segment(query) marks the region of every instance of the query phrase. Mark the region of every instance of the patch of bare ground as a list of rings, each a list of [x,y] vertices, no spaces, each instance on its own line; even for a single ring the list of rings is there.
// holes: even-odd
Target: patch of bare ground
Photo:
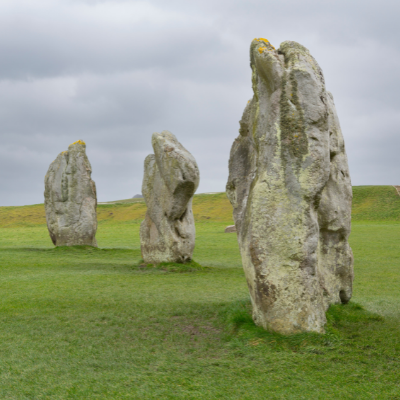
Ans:
[[[214,339],[218,339],[216,338],[221,336],[222,330],[215,327],[211,325],[202,323],[203,324],[198,324],[194,322],[191,322],[181,316],[174,316],[170,318],[175,322],[173,326],[176,333],[183,333],[189,336],[192,340],[196,340],[199,338],[207,338],[214,337]]]

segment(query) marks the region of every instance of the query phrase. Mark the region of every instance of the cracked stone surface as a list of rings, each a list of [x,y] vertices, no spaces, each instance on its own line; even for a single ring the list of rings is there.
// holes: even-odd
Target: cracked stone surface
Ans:
[[[199,184],[199,169],[193,156],[182,146],[171,132],[164,131],[160,133],[153,133],[152,138],[153,154],[147,156],[144,163],[144,175],[142,187],[142,191],[147,207],[145,218],[141,225],[140,233],[142,257],[145,263],[176,262],[181,263],[191,260],[195,244],[195,227],[192,209],[192,198]]]
[[[97,218],[96,211],[97,201],[95,184],[91,177],[91,166],[86,153],[86,144],[80,140],[69,146],[68,151],[62,151],[51,164],[45,177],[45,208],[48,230],[53,244],[58,246],[88,245],[97,247],[95,236],[97,228]]]
[[[245,108],[240,124],[239,136],[235,139],[230,153],[228,181],[226,191],[232,206],[242,261],[252,301],[254,322],[266,329],[287,334],[308,331],[323,332],[326,321],[325,313],[330,304],[349,301],[352,293],[353,269],[353,255],[348,243],[350,231],[352,190],[344,142],[332,96],[326,89],[322,70],[306,48],[293,41],[283,42],[277,51],[266,39],[254,39],[250,48],[250,63],[252,71],[252,84],[254,95]]]

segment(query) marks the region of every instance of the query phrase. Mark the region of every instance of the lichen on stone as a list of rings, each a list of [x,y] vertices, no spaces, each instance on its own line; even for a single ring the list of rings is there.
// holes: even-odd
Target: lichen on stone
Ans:
[[[86,143],[84,142],[85,141],[79,140],[74,142],[70,145],[78,144],[82,145],[86,145]]]
[[[294,160],[296,171],[299,171],[304,157],[308,152],[308,142],[305,130],[304,112],[299,102],[297,81],[293,70],[289,72],[289,83],[291,91],[292,91],[290,100],[287,95],[288,89],[287,72],[285,72],[282,81],[280,104],[280,119],[281,141],[284,141],[285,145],[281,147],[282,155],[282,159],[285,164]]]
[[[85,151],[86,146],[76,146],[70,145],[68,151],[62,151],[50,165],[45,177],[45,208],[47,224],[49,233],[54,245],[59,246],[88,245],[93,246],[97,246],[95,235],[97,230],[97,219],[96,210],[97,202],[96,187],[94,182],[91,178],[91,166]],[[80,140],[74,144],[82,144]]]
[[[275,51],[266,39],[254,39],[250,47],[250,61],[252,72],[253,99],[247,104],[240,122],[240,134],[233,143],[229,163],[229,175],[226,192],[234,209],[233,213],[243,265],[252,301],[254,321],[265,328],[287,334],[307,331],[324,332],[325,311],[330,304],[349,301],[351,295],[353,274],[352,255],[348,242],[350,230],[351,186],[343,140],[331,96],[327,95],[322,71],[308,49],[295,42],[285,42]],[[341,143],[338,151],[336,143]]]
[[[195,228],[192,207],[192,199],[199,183],[199,172],[197,164],[194,158],[181,144],[171,132],[165,131],[161,133],[154,133],[152,137],[152,145],[155,153],[146,157],[145,161],[142,191],[147,207],[145,218],[141,225],[140,233],[142,257],[145,262],[156,264],[163,262],[184,263],[191,259],[195,243]]]

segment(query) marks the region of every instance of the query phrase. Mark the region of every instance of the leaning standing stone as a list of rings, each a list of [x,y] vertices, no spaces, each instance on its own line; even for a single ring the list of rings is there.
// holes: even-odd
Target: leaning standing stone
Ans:
[[[283,42],[277,51],[266,39],[255,39],[251,45],[250,52],[254,98],[246,105],[240,125],[240,134],[233,144],[230,155],[227,194],[234,208],[234,217],[244,269],[251,296],[254,322],[264,328],[287,334],[306,331],[324,332],[325,312],[330,304],[350,300],[353,275],[351,250],[347,241],[350,230],[351,185],[344,145],[331,95],[326,91],[322,70],[306,48],[295,42]]]
[[[67,151],[60,153],[50,166],[45,178],[45,207],[47,224],[50,236],[54,244],[58,246],[88,245],[97,247],[95,236],[97,228],[97,222],[96,209],[97,203],[95,182],[91,179],[91,166],[86,154],[86,144],[80,140],[70,145]]]
[[[152,134],[152,145],[155,153],[146,157],[144,165],[144,174],[142,191],[147,207],[145,218],[141,225],[140,232],[142,257],[145,263],[175,262],[182,263],[191,260],[195,242],[195,227],[192,209],[192,199],[199,183],[199,171],[194,157],[181,145],[173,134],[167,131]]]

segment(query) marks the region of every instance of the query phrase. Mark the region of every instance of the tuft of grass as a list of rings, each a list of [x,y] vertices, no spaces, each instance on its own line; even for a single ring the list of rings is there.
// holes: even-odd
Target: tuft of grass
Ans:
[[[176,272],[180,273],[191,272],[197,272],[201,271],[203,272],[208,271],[212,268],[203,266],[193,260],[183,263],[164,262],[157,264],[147,264],[142,260],[138,263],[138,268],[144,270],[144,269],[149,270],[160,270],[168,272]]]

